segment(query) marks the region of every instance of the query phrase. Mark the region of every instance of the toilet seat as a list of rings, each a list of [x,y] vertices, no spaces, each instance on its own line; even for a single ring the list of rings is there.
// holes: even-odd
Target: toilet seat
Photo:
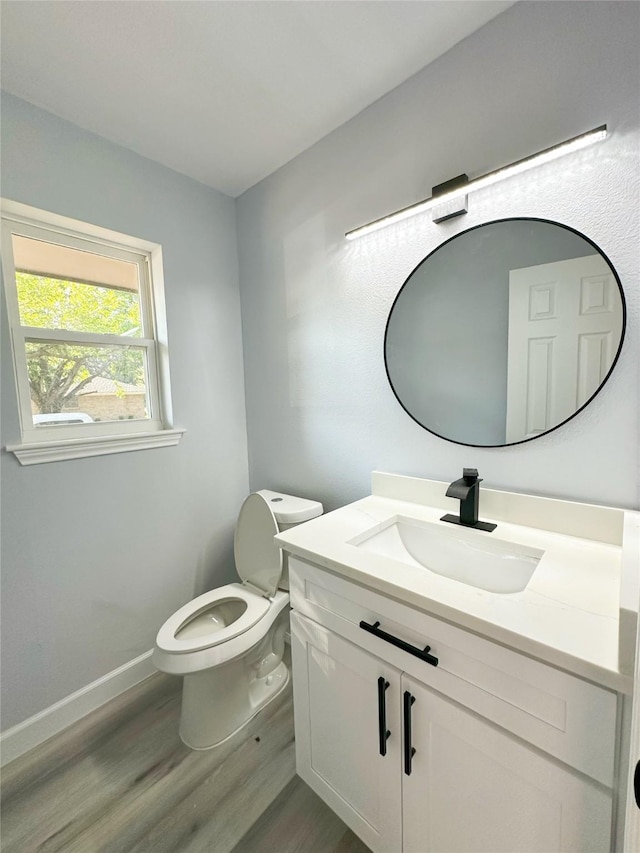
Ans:
[[[221,644],[247,631],[265,615],[271,605],[270,600],[237,583],[227,585],[204,593],[186,604],[169,617],[159,630],[156,641],[157,646],[164,652],[181,654],[195,652]],[[197,637],[178,638],[176,634],[190,621],[213,606],[226,601],[240,601],[246,605],[245,611],[234,621],[222,629]]]
[[[153,662],[160,671],[176,675],[185,675],[202,671],[234,661],[263,640],[280,614],[289,605],[289,592],[278,590],[271,600],[263,598],[238,584],[230,584],[217,590],[206,593],[183,607],[167,620],[158,633],[153,654]],[[175,618],[182,612],[188,615],[197,611],[192,605],[205,597],[210,603],[212,595],[218,598],[217,593],[221,593],[219,600],[225,599],[225,590],[227,599],[239,598],[241,593],[253,597],[264,604],[264,613],[253,624],[242,631],[235,631],[233,636],[224,629],[211,635],[211,644],[205,645],[208,637],[199,637],[190,650],[181,645],[179,653],[167,647],[176,644],[175,634],[184,623],[185,617],[180,621]],[[238,620],[227,627],[231,630],[248,615],[246,611]]]
[[[274,540],[278,527],[274,514],[265,497],[257,493],[252,493],[245,500],[241,508],[235,530],[234,553],[237,572],[244,583],[227,585],[202,594],[179,609],[161,626],[155,643],[162,652],[177,654],[193,653],[222,644],[248,631],[265,615],[271,606],[270,598],[276,593],[282,572],[283,559],[281,550]],[[242,602],[246,608],[242,614],[219,631],[212,622],[210,634],[206,631],[193,636],[178,637],[178,633],[190,622],[216,605],[229,601]]]

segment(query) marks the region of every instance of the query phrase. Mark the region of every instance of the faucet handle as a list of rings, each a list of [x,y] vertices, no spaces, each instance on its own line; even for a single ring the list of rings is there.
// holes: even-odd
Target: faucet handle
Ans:
[[[478,470],[475,468],[463,468],[463,478],[466,485],[472,485],[476,482],[481,482],[483,479],[478,477]]]

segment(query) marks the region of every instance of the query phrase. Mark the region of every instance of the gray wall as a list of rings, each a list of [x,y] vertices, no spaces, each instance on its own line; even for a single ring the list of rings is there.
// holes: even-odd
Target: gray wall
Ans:
[[[175,609],[200,592],[233,579],[232,536],[237,511],[248,490],[246,437],[234,200],[5,94],[2,103],[2,192],[5,197],[162,244],[163,252],[175,424],[188,430],[178,447],[21,467],[13,455],[2,452],[2,622],[3,730],[13,725],[151,648],[158,627]],[[2,445],[19,441],[17,411],[5,322],[3,317],[2,382]]]
[[[371,469],[451,480],[459,476],[463,466],[478,466],[487,486],[630,507],[638,504],[638,184],[639,106],[638,99],[640,6],[632,2],[518,3],[428,67],[238,199],[239,249],[251,483],[315,496],[331,508],[368,493]],[[618,366],[600,396],[572,422],[539,440],[509,448],[465,448],[430,435],[410,419],[396,401],[385,377],[382,347],[387,314],[400,285],[420,260],[447,238],[471,226],[507,216],[532,216],[564,222],[594,240],[610,258],[621,278],[630,310],[629,328]],[[430,195],[430,187],[462,172],[476,176],[606,122],[613,133],[605,142],[470,196],[469,214],[436,226],[426,214],[353,242],[345,241],[343,232]]]

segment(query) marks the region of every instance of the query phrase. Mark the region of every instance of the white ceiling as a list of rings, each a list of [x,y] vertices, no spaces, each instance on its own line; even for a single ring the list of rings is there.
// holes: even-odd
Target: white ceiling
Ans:
[[[2,5],[2,88],[63,118],[230,195],[236,197],[418,71],[508,7],[513,2],[446,0],[357,0],[143,0],[3,0]]]

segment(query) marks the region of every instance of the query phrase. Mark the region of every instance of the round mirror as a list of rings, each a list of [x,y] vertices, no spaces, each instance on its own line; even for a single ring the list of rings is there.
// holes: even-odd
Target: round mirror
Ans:
[[[609,261],[592,241],[567,226],[541,219],[515,218],[491,222],[462,232],[441,245],[421,262],[405,281],[390,311],[385,336],[385,361],[387,374],[396,397],[408,414],[427,430],[450,441],[471,446],[502,446],[531,440],[563,424],[589,403],[607,380],[618,357],[624,336],[626,309],[620,281]]]

